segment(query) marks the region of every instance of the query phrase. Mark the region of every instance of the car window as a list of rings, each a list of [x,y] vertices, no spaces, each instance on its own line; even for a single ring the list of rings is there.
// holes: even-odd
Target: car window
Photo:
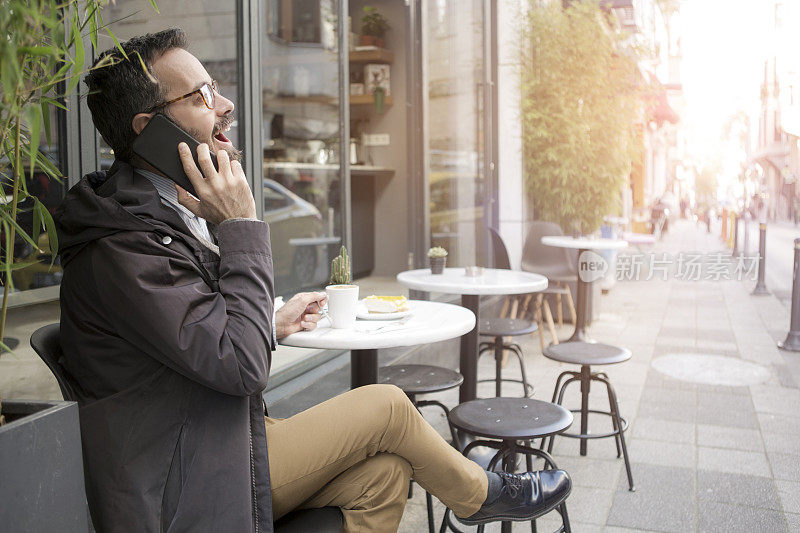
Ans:
[[[290,203],[290,199],[286,196],[278,191],[273,189],[268,186],[264,186],[264,209],[267,211],[272,211],[287,207]]]

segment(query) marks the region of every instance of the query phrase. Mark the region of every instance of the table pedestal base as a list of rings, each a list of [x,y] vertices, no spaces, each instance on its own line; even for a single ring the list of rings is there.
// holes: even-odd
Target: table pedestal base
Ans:
[[[362,350],[351,350],[351,390],[364,385],[377,383],[378,375],[378,349],[364,349]]]
[[[583,280],[580,275],[581,265],[581,256],[590,250],[580,249],[578,253],[578,264],[579,274],[577,280],[576,311],[576,322],[574,332],[570,338],[562,342],[576,342],[595,343],[596,341],[588,336],[586,329],[586,325],[589,312],[588,300],[590,284]]]
[[[480,296],[476,295],[462,295],[462,306],[472,311],[476,318],[476,324],[473,330],[461,337],[460,356],[460,373],[464,376],[464,381],[460,388],[459,403],[463,403],[477,398],[477,376],[478,344],[479,337],[478,331],[480,300]]]

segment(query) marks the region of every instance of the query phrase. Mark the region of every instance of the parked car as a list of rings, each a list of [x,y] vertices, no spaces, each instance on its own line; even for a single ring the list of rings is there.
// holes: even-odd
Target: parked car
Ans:
[[[271,179],[264,179],[263,195],[264,207],[264,219],[270,226],[275,276],[291,279],[296,288],[312,285],[324,280],[315,278],[320,261],[320,256],[328,248],[322,243],[314,244],[312,239],[321,239],[324,235],[322,216],[320,212],[314,205],[298,196],[282,185]],[[312,243],[297,244],[297,239],[311,239]]]

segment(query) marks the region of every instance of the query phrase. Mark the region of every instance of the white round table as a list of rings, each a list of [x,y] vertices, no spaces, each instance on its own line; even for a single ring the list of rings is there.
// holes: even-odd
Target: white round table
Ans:
[[[287,336],[278,342],[283,345],[306,348],[351,350],[351,387],[355,388],[360,386],[377,382],[378,367],[377,350],[381,349],[433,343],[458,337],[475,328],[476,316],[469,310],[459,306],[444,303],[414,300],[409,300],[408,304],[411,314],[406,317],[395,320],[357,320],[354,328],[342,329],[332,329],[327,318],[320,321],[317,328],[311,331],[303,331]]]
[[[546,245],[556,247],[574,249],[578,249],[578,264],[576,310],[576,321],[575,330],[570,338],[563,342],[581,341],[586,342],[594,342],[586,335],[586,320],[588,313],[588,287],[591,281],[585,281],[581,273],[585,261],[581,259],[583,252],[602,250],[617,250],[625,248],[629,245],[625,240],[615,239],[561,236],[543,236],[540,241]]]
[[[397,275],[398,282],[414,290],[429,292],[437,292],[449,294],[460,294],[462,298],[462,306],[468,309],[477,317],[479,313],[481,295],[500,295],[523,294],[538,292],[548,288],[548,278],[538,274],[513,270],[484,268],[481,275],[473,277],[467,276],[464,268],[445,268],[443,274],[433,275],[428,268],[402,272]],[[461,337],[460,362],[460,372],[465,378],[460,390],[460,403],[477,398],[478,327],[474,327]]]

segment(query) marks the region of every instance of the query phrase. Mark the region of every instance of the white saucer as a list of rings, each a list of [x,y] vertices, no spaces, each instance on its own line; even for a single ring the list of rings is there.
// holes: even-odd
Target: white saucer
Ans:
[[[400,312],[388,313],[370,313],[367,309],[363,302],[359,302],[356,315],[358,319],[365,320],[396,320],[411,315],[413,311],[410,304],[406,304],[409,306],[409,310]]]

